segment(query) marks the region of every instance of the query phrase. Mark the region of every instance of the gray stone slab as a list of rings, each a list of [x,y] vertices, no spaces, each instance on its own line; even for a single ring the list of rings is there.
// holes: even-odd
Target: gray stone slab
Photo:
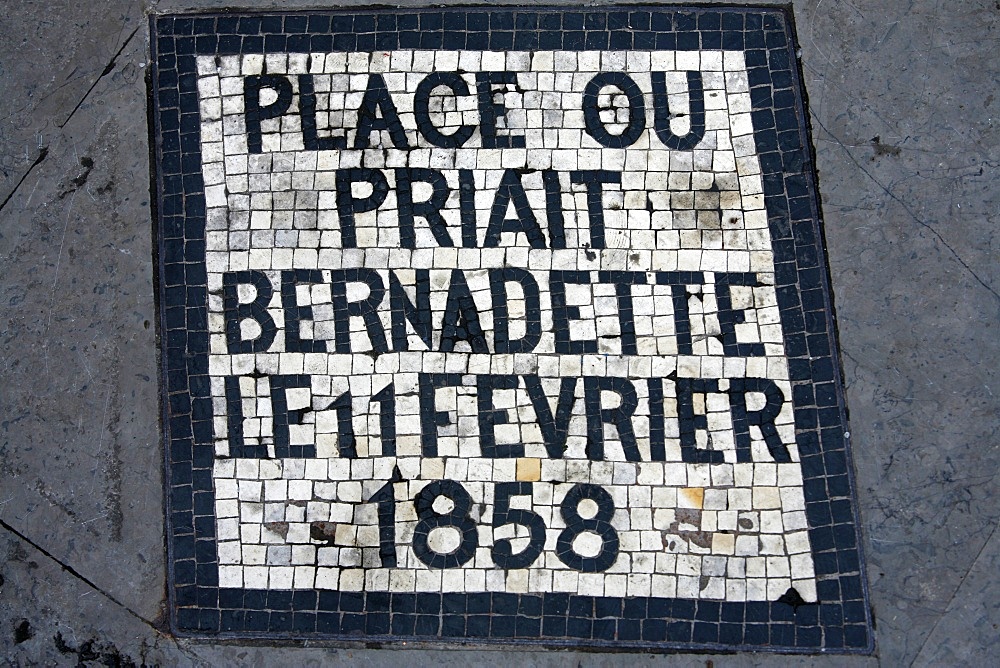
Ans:
[[[152,285],[152,264],[144,83],[145,37],[135,35],[91,93],[68,106],[77,109],[63,129],[50,135],[47,154],[4,206],[0,253],[4,282],[2,355],[5,361],[4,389],[0,398],[0,473],[3,477],[0,518],[149,617],[157,614],[163,589],[161,459]],[[141,21],[136,10],[132,29]]]
[[[857,474],[880,662],[888,666],[976,663],[993,657],[987,642],[996,636],[996,537],[985,546],[996,525],[998,308],[996,246],[998,61],[992,55],[1000,16],[994,2],[917,1],[904,6],[818,1],[793,3],[809,97],[848,393]],[[141,76],[114,92],[115,71],[143,60],[143,31],[86,99],[82,97],[133,28],[120,35],[122,14],[139,25],[139,3],[115,7],[59,4],[8,8],[2,51],[5,155],[12,156],[4,189],[12,188],[38,156],[36,130],[51,150],[0,211],[0,281],[4,289],[0,331],[0,519],[149,620],[154,620],[163,597],[162,512],[154,334],[142,325],[153,318],[145,97]],[[140,662],[144,640],[150,662],[214,665],[344,660],[357,663],[512,660],[504,654],[214,646],[168,641],[20,539],[0,527],[0,655],[7,664],[76,664],[79,655],[60,653],[52,639],[59,632],[76,646],[93,638]],[[589,665],[680,660],[695,665],[767,665],[822,661],[768,656],[645,657],[548,654],[517,657],[529,665],[574,661]],[[83,172],[83,155],[95,162],[85,187],[58,199]],[[27,618],[33,637],[15,645],[15,628]],[[50,134],[82,100],[83,104],[57,139]],[[21,105],[31,89],[53,106]],[[835,657],[829,665],[868,664],[871,659]],[[17,109],[35,109],[33,121],[14,120]],[[116,536],[116,498],[120,500],[121,541]],[[118,190],[96,193],[112,179]]]

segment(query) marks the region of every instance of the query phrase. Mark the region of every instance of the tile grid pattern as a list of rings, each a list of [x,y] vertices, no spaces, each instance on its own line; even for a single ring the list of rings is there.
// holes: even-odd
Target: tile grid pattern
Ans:
[[[647,643],[847,648],[865,648],[869,642],[853,522],[841,407],[837,390],[812,187],[803,169],[808,157],[803,143],[785,17],[774,12],[634,12],[545,13],[529,12],[428,12],[400,15],[340,15],[328,16],[162,18],[155,27],[161,168],[161,280],[169,436],[171,543],[176,628],[191,632],[316,632],[337,634],[463,636],[497,639],[523,637]],[[795,407],[797,442],[805,480],[806,506],[821,604],[792,607],[782,603],[743,603],[549,594],[538,596],[507,594],[404,594],[218,589],[211,476],[212,450],[213,431],[206,361],[208,348],[204,253],[204,214],[194,53],[390,48],[464,48],[466,40],[495,49],[516,48],[745,48],[757,141],[775,257],[776,282]],[[408,21],[422,31],[410,34]]]

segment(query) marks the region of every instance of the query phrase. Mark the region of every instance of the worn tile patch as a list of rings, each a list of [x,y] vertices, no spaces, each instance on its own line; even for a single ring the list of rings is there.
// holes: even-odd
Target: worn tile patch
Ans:
[[[844,419],[816,202],[789,16],[779,10],[634,9],[622,10],[477,10],[153,17],[154,89],[172,624],[178,634],[462,641],[591,646],[867,651],[871,640],[854,515]]]

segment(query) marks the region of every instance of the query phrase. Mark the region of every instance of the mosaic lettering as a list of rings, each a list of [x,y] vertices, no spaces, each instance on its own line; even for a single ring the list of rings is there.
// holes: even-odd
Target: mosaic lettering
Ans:
[[[315,611],[309,631],[319,631],[325,592],[364,601],[421,601],[420,595],[462,594],[466,601],[624,601],[686,601],[695,607],[820,605],[827,568],[806,503],[815,500],[803,468],[817,441],[799,406],[813,406],[835,386],[821,366],[830,339],[805,338],[799,271],[819,273],[789,237],[775,236],[792,214],[815,226],[808,189],[802,202],[776,171],[802,151],[796,122],[780,136],[758,111],[791,91],[791,83],[760,83],[769,70],[758,14],[724,13],[735,27],[712,44],[707,32],[652,28],[650,12],[636,12],[651,40],[616,48],[607,13],[455,12],[410,15],[423,30],[427,15],[466,23],[486,15],[491,39],[430,45],[392,28],[393,40],[366,44],[357,35],[364,15],[353,15],[353,31],[337,32],[337,18],[305,18],[301,34],[291,14],[276,34],[242,17],[232,25],[243,47],[195,50],[186,76],[193,106],[180,144],[197,139],[199,198],[183,204],[203,220],[203,236],[183,246],[185,280],[199,280],[204,300],[185,322],[201,313],[204,347],[186,381],[202,399],[192,413],[203,493],[193,498],[212,546],[218,591],[284,593]],[[581,42],[503,46],[492,19],[558,23],[553,32],[568,40],[576,15],[586,22]],[[487,637],[568,637],[569,629],[546,633],[546,614]],[[364,627],[363,634],[422,635],[418,612],[399,625]],[[250,613],[207,627],[251,630]],[[453,636],[448,610],[427,613],[444,616],[431,635]],[[183,314],[167,301],[165,326],[169,334]],[[822,301],[817,322],[828,338],[827,304]],[[813,351],[820,365],[803,370],[801,359]],[[590,621],[588,640],[610,640]],[[666,643],[666,627],[641,639]],[[471,607],[456,613],[468,634]],[[340,616],[333,634],[351,631]]]

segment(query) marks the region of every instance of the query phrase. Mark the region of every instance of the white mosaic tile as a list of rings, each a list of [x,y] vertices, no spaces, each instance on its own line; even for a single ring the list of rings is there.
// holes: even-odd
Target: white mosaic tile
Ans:
[[[817,600],[786,362],[774,283],[774,265],[743,52],[537,51],[533,52],[395,51],[198,57],[197,64],[205,193],[211,378],[217,458],[214,476],[221,587],[412,592],[563,592],[601,596],[655,596],[734,601],[775,600],[793,586],[805,601]],[[692,112],[693,71],[703,87],[703,134]]]

